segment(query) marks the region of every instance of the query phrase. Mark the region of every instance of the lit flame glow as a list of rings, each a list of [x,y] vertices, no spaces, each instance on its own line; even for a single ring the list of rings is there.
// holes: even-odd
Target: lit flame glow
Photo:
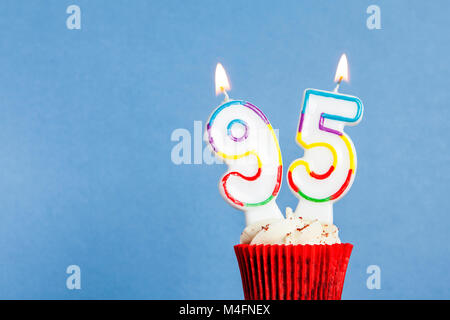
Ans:
[[[346,54],[342,54],[342,55],[339,61],[336,72],[334,81],[337,82],[345,81],[348,82],[349,80],[348,63]]]
[[[215,76],[215,85],[216,89],[215,90],[217,95],[221,93],[226,93],[227,90],[230,90],[230,84],[225,70],[221,63],[218,63],[216,67]]]

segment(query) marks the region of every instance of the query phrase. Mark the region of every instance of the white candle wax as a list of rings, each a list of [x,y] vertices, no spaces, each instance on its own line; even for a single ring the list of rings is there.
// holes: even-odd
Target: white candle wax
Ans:
[[[228,170],[220,180],[219,185],[220,192],[226,201],[234,207],[244,211],[247,225],[252,224],[259,220],[274,218],[279,219],[284,218],[276,203],[276,198],[282,183],[282,162],[281,153],[276,135],[269,121],[259,108],[248,102],[240,100],[231,100],[224,103],[215,110],[210,117],[206,127],[207,138],[209,145],[215,154],[224,159],[228,166]]]
[[[305,150],[304,157],[296,160],[290,165],[288,172],[288,182],[293,193],[298,197],[299,201],[295,214],[307,219],[317,219],[324,223],[333,223],[333,203],[343,197],[350,188],[355,176],[357,164],[356,152],[352,141],[344,132],[344,126],[349,125],[356,125],[361,120],[363,112],[363,106],[359,98],[334,92],[311,89],[305,90],[298,130],[296,139],[298,144]]]

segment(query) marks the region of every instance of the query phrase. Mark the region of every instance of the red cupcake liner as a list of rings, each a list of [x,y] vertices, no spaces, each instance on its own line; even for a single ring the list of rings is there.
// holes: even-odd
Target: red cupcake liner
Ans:
[[[234,246],[241,274],[245,300],[340,300],[347,268],[353,245],[346,243],[344,244],[322,245],[254,245],[242,244]]]

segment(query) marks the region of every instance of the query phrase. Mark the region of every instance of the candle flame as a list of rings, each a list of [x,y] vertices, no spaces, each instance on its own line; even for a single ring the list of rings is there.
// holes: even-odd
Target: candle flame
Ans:
[[[338,64],[336,72],[334,81],[340,83],[341,81],[345,81],[347,82],[349,81],[348,62],[346,54],[344,52],[341,57]]]
[[[221,63],[218,63],[216,67],[215,74],[215,87],[216,95],[218,95],[221,93],[226,93],[227,90],[230,90],[230,84],[225,70]]]

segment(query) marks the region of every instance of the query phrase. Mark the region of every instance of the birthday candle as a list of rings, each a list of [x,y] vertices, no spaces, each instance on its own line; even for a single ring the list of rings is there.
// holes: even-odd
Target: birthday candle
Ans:
[[[251,103],[243,100],[230,100],[227,93],[230,87],[225,71],[220,63],[216,69],[216,94],[222,93],[226,96],[224,103],[217,107],[210,117],[206,127],[207,141],[215,155],[224,159],[229,168],[220,180],[219,187],[221,194],[229,204],[245,212],[247,226],[259,220],[275,218],[279,219],[283,217],[276,203],[276,198],[280,189],[282,180],[282,160],[281,153],[276,135],[268,119],[260,109]]]
[[[288,169],[288,183],[292,191],[299,200],[295,215],[309,219],[317,219],[324,223],[333,223],[333,203],[343,197],[350,188],[355,178],[357,163],[356,152],[352,140],[343,130],[346,125],[355,125],[359,123],[363,114],[363,104],[359,98],[338,93],[338,89],[342,80],[348,81],[348,72],[347,57],[343,55],[339,63],[335,78],[338,84],[333,92],[311,89],[305,90],[296,139],[297,143],[305,150],[303,158],[295,160]]]

